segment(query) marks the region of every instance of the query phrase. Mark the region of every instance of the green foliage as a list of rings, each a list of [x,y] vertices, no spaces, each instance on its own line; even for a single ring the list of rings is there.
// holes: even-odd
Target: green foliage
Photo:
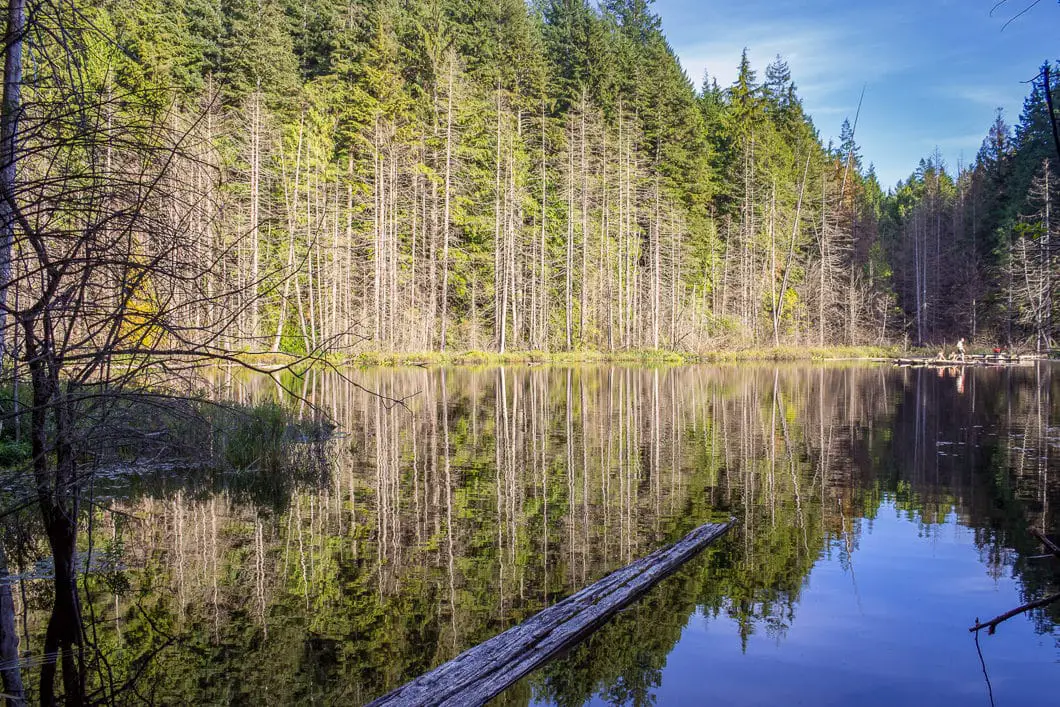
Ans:
[[[330,0],[232,0],[168,4],[152,0],[111,0],[91,12],[102,33],[119,41],[91,46],[86,64],[95,92],[147,86],[152,99],[121,107],[121,119],[171,110],[201,127],[202,163],[221,182],[207,221],[233,290],[247,285],[234,274],[259,273],[252,321],[235,323],[274,350],[304,353],[332,340],[374,351],[501,348],[536,349],[697,349],[802,342],[852,345],[954,338],[963,335],[1026,337],[1044,306],[1019,303],[1010,254],[1017,224],[1043,218],[1042,168],[1055,177],[1060,156],[1049,164],[1052,128],[1040,80],[1033,85],[1014,130],[998,115],[973,163],[955,174],[935,154],[886,195],[857,145],[854,118],[845,120],[836,144],[824,144],[803,108],[790,67],[779,55],[759,71],[746,48],[730,87],[704,76],[698,90],[682,70],[649,0],[432,0],[341,3]]]
[[[0,437],[0,466],[5,468],[22,465],[31,458],[31,447],[28,440],[17,441],[6,437]]]
[[[225,25],[220,41],[221,50],[218,65],[218,74],[227,95],[236,102],[254,91],[263,91],[277,104],[287,103],[296,89],[298,72],[293,39],[288,30],[283,8],[278,0],[225,0],[222,9]]]
[[[1060,177],[1057,166],[1060,161],[1053,144],[1051,118],[1045,102],[1044,67],[1026,99],[1014,131],[999,110],[973,163],[949,171],[937,154],[921,161],[917,170],[885,198],[871,197],[879,217],[882,251],[872,254],[877,273],[893,282],[903,316],[919,323],[923,340],[944,341],[974,335],[989,344],[1050,346],[1057,336],[1051,325],[1056,313],[1052,296],[1044,294],[1057,276],[1055,259],[1045,256],[1045,244],[1056,237],[1055,218],[1050,218]],[[1060,87],[1053,72],[1053,93]]]
[[[255,469],[277,474],[283,467],[283,450],[294,431],[288,433],[289,415],[285,409],[274,403],[265,403],[247,411],[236,411],[226,415],[214,425],[219,438],[220,457],[231,467],[238,470]]]
[[[169,4],[148,0],[112,0],[99,10],[102,26],[111,27],[128,52],[108,58],[123,81],[158,87],[156,110],[171,108],[198,127],[192,139],[206,172],[219,178],[204,217],[232,289],[246,287],[246,273],[258,273],[255,304],[237,325],[275,351],[306,352],[348,330],[369,349],[497,349],[503,323],[511,329],[506,348],[570,348],[696,350],[724,341],[753,345],[772,335],[773,299],[764,295],[785,281],[783,335],[798,340],[809,326],[804,308],[817,299],[810,273],[821,252],[809,227],[834,205],[806,197],[795,225],[798,193],[836,195],[849,180],[841,228],[860,223],[855,246],[840,254],[838,268],[852,263],[870,297],[887,292],[891,282],[875,273],[892,270],[869,259],[875,228],[862,226],[880,205],[879,185],[864,188],[859,159],[851,159],[853,176],[836,166],[857,149],[850,129],[836,155],[822,145],[801,104],[790,69],[779,56],[767,66],[761,83],[746,51],[730,88],[707,81],[698,93],[662,33],[660,18],[648,0],[614,0],[597,5],[586,0],[434,0],[339,3],[332,0],[231,0]],[[875,332],[877,311],[865,306],[861,329]],[[750,259],[737,273],[734,252]],[[449,260],[441,262],[444,229]],[[729,296],[749,280],[749,292]]]

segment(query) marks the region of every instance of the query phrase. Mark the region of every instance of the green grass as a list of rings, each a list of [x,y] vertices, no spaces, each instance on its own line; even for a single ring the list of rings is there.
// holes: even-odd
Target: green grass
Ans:
[[[207,459],[208,473],[214,483],[236,497],[253,499],[256,503],[280,509],[285,507],[294,488],[301,484],[316,485],[328,475],[327,442],[334,428],[324,421],[299,419],[290,408],[266,401],[252,406],[204,406],[202,419],[212,452]]]
[[[218,462],[238,470],[254,469],[274,473],[284,470],[286,466],[289,414],[281,406],[274,403],[265,403],[254,407],[244,408],[225,408],[213,409],[208,417],[215,444],[215,456]]]
[[[363,352],[347,357],[342,363],[358,367],[379,367],[415,365],[424,366],[450,365],[479,366],[526,364],[559,364],[614,362],[620,363],[655,364],[663,363],[676,364],[689,362],[687,354],[658,350],[638,350],[607,352],[584,350],[553,352],[532,350],[500,353],[477,350],[456,352],[419,352],[413,353],[391,352]]]
[[[29,386],[24,383],[18,387],[18,405],[23,413],[17,417],[11,416],[15,411],[15,389],[9,380],[0,385],[0,415],[9,416],[0,426],[0,469],[5,469],[24,466],[28,463],[32,455],[30,440],[29,415],[27,411],[31,408],[31,392]]]
[[[730,363],[760,361],[816,361],[888,358],[901,355],[901,347],[860,346],[805,347],[784,346],[780,347],[750,347],[726,349],[714,351],[674,351],[658,349],[641,349],[614,351],[580,350],[555,352],[531,350],[500,353],[477,350],[449,352],[395,352],[365,351],[343,357],[330,357],[326,363],[364,368],[414,366],[435,366],[560,365],[607,363],[648,366],[705,363]]]
[[[776,361],[818,361],[841,360],[867,360],[891,358],[903,355],[901,347],[895,346],[846,346],[806,347],[782,346],[777,347],[745,348],[702,353],[696,358],[700,362],[720,363],[725,362]]]
[[[325,421],[300,419],[294,410],[271,402],[246,405],[195,397],[156,397],[151,390],[132,389],[115,393],[112,400],[104,406],[105,416],[112,428],[124,432],[110,442],[109,455],[113,461],[155,455],[168,461],[185,460],[191,464],[223,471],[251,471],[267,475],[287,474],[305,465],[305,454],[330,436],[332,429]],[[25,466],[31,458],[29,415],[25,414],[0,426],[0,469],[13,469]],[[0,413],[12,413],[12,385],[0,385]],[[29,384],[19,385],[20,404],[24,411],[29,409]],[[104,413],[97,409],[85,420],[78,419],[78,424],[91,425]],[[53,422],[49,415],[46,432],[50,441],[54,434]],[[78,392],[91,399],[94,389],[86,388]]]
[[[4,437],[0,439],[0,468],[7,468],[17,466],[29,461],[32,453],[30,443],[24,439],[17,441],[11,438]]]
[[[157,411],[144,425],[145,431],[153,432],[151,439],[160,441],[160,456],[190,461],[198,468],[204,468],[223,473],[234,472],[250,472],[267,476],[293,474],[306,463],[305,454],[317,454],[319,446],[330,438],[334,428],[324,420],[300,418],[291,407],[267,401],[249,405],[195,398],[156,407]]]

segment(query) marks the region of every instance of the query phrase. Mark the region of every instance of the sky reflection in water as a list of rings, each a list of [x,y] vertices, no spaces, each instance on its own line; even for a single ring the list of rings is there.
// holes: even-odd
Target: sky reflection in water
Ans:
[[[865,525],[851,564],[842,562],[838,551],[825,554],[814,566],[799,600],[795,619],[782,636],[754,635],[742,652],[736,623],[723,617],[712,618],[697,610],[669,655],[655,697],[658,705],[715,703],[733,706],[779,704],[834,705],[990,704],[974,641],[966,629],[979,614],[984,620],[1022,604],[1017,582],[1007,575],[994,580],[987,574],[974,543],[974,533],[958,524],[956,514],[950,513],[943,524],[925,528],[886,500],[875,520]],[[1060,678],[1060,650],[1054,644],[1060,633],[1038,635],[1031,621],[1021,617],[1005,623],[994,636],[982,635],[981,642],[997,705],[1052,705]]]

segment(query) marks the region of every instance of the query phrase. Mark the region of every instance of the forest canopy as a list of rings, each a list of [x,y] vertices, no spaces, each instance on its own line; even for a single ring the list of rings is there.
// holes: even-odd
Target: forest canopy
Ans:
[[[387,351],[637,349],[700,350],[722,346],[942,343],[964,336],[981,342],[1049,347],[1053,336],[1051,210],[1057,179],[1044,84],[1035,83],[1014,130],[998,115],[973,163],[952,171],[937,154],[923,160],[910,177],[886,194],[857,148],[855,119],[844,124],[838,144],[824,143],[802,105],[793,74],[781,56],[756,70],[746,49],[731,86],[705,75],[697,86],[682,69],[648,0],[415,0],[106,1],[81,17],[114,38],[114,50],[92,53],[90,71],[115,95],[155,90],[156,100],[123,111],[170,111],[191,129],[195,154],[182,175],[202,193],[202,213],[189,225],[205,253],[218,261],[205,288],[234,293],[233,338],[258,351],[365,350]]]

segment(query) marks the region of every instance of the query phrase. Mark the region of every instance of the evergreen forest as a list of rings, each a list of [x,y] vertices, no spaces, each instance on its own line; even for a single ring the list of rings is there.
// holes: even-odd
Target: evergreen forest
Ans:
[[[809,370],[575,366],[351,370],[341,363],[483,361],[667,360],[715,354],[762,358],[950,346],[1050,351],[1057,340],[1053,198],[1058,195],[1060,150],[1054,65],[1041,63],[1018,117],[996,116],[970,164],[947,165],[937,148],[895,185],[882,185],[858,142],[859,102],[834,140],[821,137],[783,56],[762,60],[745,48],[732,82],[685,73],[650,0],[7,0],[0,126],[0,533],[0,678],[5,696],[36,694],[41,704],[210,701],[355,701],[377,696],[701,523],[736,516],[741,527],[702,564],[688,566],[655,598],[597,637],[598,654],[583,651],[517,690],[572,703],[606,689],[612,702],[645,701],[693,606],[733,618],[743,645],[755,630],[783,636],[813,566],[830,552],[847,562],[883,507],[927,527],[963,523],[995,580],[1009,572],[1033,596],[1050,587],[1033,532],[1056,532],[1051,366],[983,370],[823,366]],[[1057,615],[1037,614],[1043,635]]]
[[[168,178],[180,181],[179,228],[194,238],[196,259],[211,263],[198,287],[211,294],[196,305],[195,317],[225,322],[230,345],[253,351],[656,350],[699,351],[718,347],[943,344],[964,336],[982,344],[1049,348],[1054,335],[1052,204],[1058,179],[1045,80],[1035,82],[1014,128],[999,114],[974,161],[954,169],[934,153],[893,188],[881,185],[856,144],[856,114],[844,124],[838,144],[824,142],[802,105],[794,77],[781,56],[756,68],[746,50],[731,86],[705,75],[697,86],[682,70],[649,0],[356,0],[107,0],[73,12],[64,22],[92,29],[74,56],[80,98],[109,126],[131,126],[148,115],[182,135]],[[34,83],[34,70],[61,49],[61,33],[40,22],[29,24],[22,92],[26,115],[49,103],[47,82]],[[23,175],[51,168],[23,159]],[[142,284],[142,310],[150,310],[150,286]],[[37,135],[20,137],[28,155]]]

